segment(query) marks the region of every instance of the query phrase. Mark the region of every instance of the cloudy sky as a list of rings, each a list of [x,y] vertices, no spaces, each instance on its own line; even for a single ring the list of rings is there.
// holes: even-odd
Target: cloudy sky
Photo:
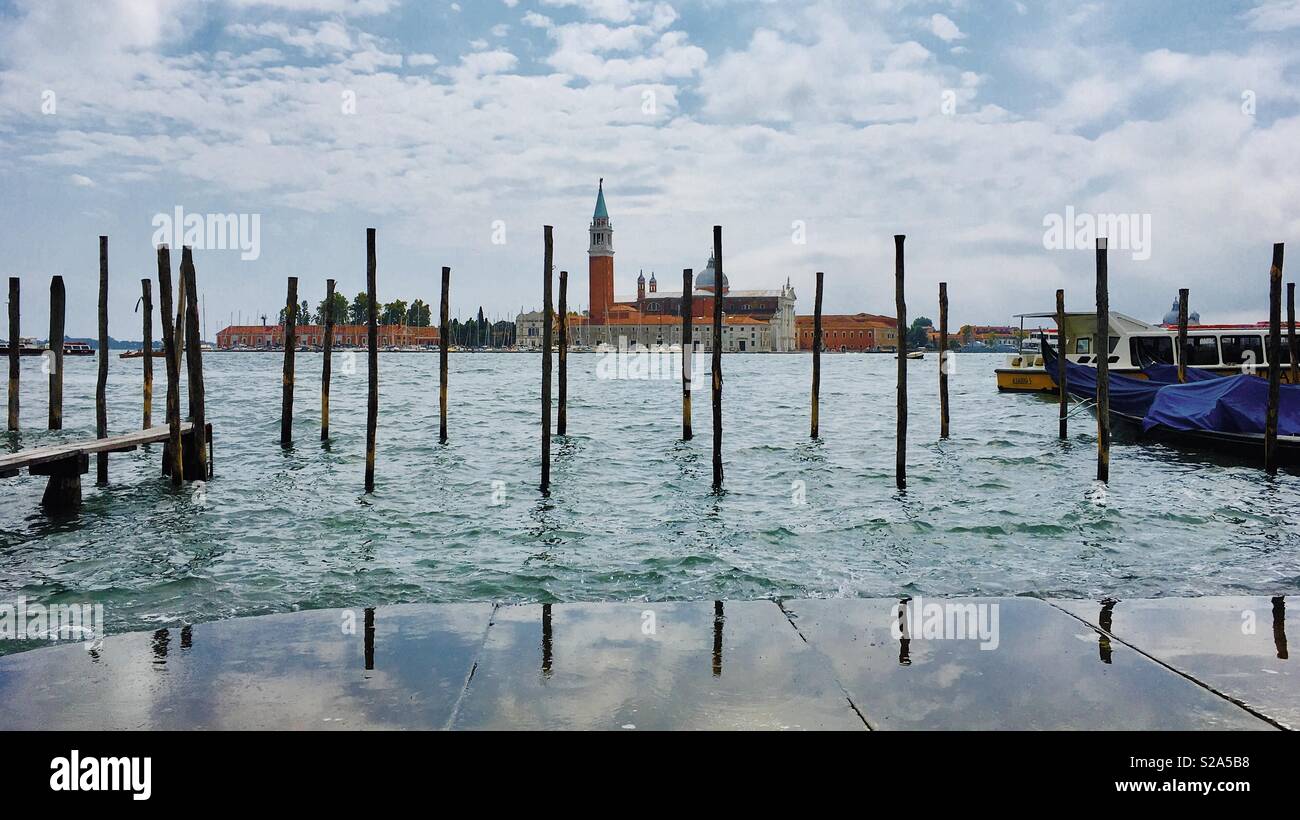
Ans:
[[[1092,253],[1044,247],[1045,221],[1055,214],[1135,214],[1149,221],[1148,253],[1112,252],[1112,309],[1156,320],[1185,285],[1206,322],[1265,318],[1271,242],[1300,240],[1300,1],[1101,0],[1089,3],[1023,0],[202,0],[0,0],[0,275],[24,277],[23,314],[29,333],[44,336],[49,275],[62,273],[69,287],[69,334],[93,335],[98,234],[110,235],[111,334],[138,339],[139,278],[152,275],[156,214],[257,214],[261,231],[257,259],[219,248],[195,252],[210,338],[234,316],[276,315],[290,274],[314,305],[331,276],[349,296],[364,288],[366,226],[379,229],[379,297],[436,300],[439,266],[453,267],[453,312],[507,315],[540,302],[541,225],[555,225],[556,266],[577,272],[570,301],[586,304],[586,229],[601,176],[615,227],[617,292],[630,293],[639,268],[676,288],[683,268],[704,266],[713,223],[724,225],[726,269],[734,287],[796,286],[801,313],[811,312],[813,271],[826,270],[828,312],[892,312],[893,233],[907,233],[909,312],[934,316],[937,281],[949,281],[954,322],[1006,322],[1014,312],[1050,309],[1058,286],[1079,309],[1092,300]]]

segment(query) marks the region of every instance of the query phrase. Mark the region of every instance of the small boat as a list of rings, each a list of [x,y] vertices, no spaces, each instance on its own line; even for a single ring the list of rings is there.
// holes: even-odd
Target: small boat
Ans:
[[[43,354],[48,348],[38,345],[34,339],[29,337],[20,337],[18,351],[20,356],[38,356]],[[9,343],[5,343],[0,349],[0,356],[7,356],[10,351]]]
[[[142,358],[145,352],[141,349],[139,350],[131,350],[119,354],[119,358],[125,359],[136,358]],[[155,349],[151,351],[151,358],[161,358],[165,356],[164,351]]]
[[[924,351],[920,350],[911,351],[906,354],[906,359],[912,359],[917,360],[924,359]]]
[[[64,356],[93,356],[95,352],[87,342],[79,342],[65,341],[64,346]]]

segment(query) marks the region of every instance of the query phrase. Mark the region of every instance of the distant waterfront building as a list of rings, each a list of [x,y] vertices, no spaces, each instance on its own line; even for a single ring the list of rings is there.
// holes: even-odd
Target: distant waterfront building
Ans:
[[[681,345],[682,291],[661,291],[654,271],[647,281],[643,270],[638,274],[636,297],[614,298],[614,231],[604,196],[602,178],[589,231],[589,309],[586,316],[570,315],[572,344],[587,346],[602,344],[617,346],[621,338],[631,345]],[[696,277],[692,287],[693,340],[706,350],[713,348],[711,326],[715,298],[722,298],[723,316],[722,347],[729,352],[779,352],[796,350],[796,295],[789,281],[780,289],[731,291],[726,274],[718,284],[713,257]],[[517,345],[540,347],[542,318],[539,311],[520,313],[516,320]],[[530,344],[530,333],[536,333],[536,344]]]
[[[853,315],[823,314],[822,319],[823,350],[850,352],[872,352],[897,350],[898,344],[896,319],[882,315],[859,313]],[[810,315],[797,316],[798,350],[812,350],[815,317]]]
[[[228,327],[217,332],[217,348],[225,350],[238,348],[261,349],[272,349],[283,347],[284,325],[238,325]],[[378,329],[378,342],[381,347],[433,346],[439,344],[439,331],[437,327],[417,327],[401,325],[381,325]],[[333,345],[340,348],[349,347],[364,347],[368,345],[368,325],[335,324]],[[324,325],[298,325],[294,328],[297,344],[312,347],[320,347],[324,345],[325,331]]]

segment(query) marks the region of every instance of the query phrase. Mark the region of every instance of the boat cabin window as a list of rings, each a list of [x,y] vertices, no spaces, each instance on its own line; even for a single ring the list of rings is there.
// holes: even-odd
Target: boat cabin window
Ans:
[[[1168,336],[1150,337],[1135,336],[1130,338],[1130,356],[1132,364],[1141,367],[1151,364],[1174,364],[1174,352],[1173,339]]]
[[[1080,337],[1076,339],[1074,352],[1077,354],[1091,354],[1091,337]]]
[[[1221,337],[1223,360],[1226,365],[1236,365],[1246,362],[1250,362],[1258,365],[1266,362],[1263,349],[1263,338],[1257,335],[1245,336],[1225,336]]]
[[[1217,340],[1215,336],[1188,336],[1188,365],[1218,365],[1220,361]]]

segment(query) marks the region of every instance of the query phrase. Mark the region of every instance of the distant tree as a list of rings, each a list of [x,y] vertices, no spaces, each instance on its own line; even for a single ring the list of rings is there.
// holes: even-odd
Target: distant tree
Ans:
[[[369,302],[367,293],[363,291],[357,294],[349,307],[349,323],[358,325],[367,323]]]
[[[307,302],[305,300],[301,306],[297,306],[294,313],[294,320],[296,325],[305,325],[311,323],[311,313]],[[281,308],[278,315],[278,323],[283,326],[286,322],[286,308]]]
[[[405,324],[415,327],[428,327],[432,325],[432,311],[431,306],[427,304],[422,300],[416,299],[410,305],[406,312]]]
[[[962,344],[970,344],[973,339],[973,328],[969,325],[962,325],[958,333],[958,337]]]
[[[933,327],[933,321],[926,317],[917,317],[912,323],[907,333],[906,344],[909,349],[921,349],[928,346],[928,329]]]
[[[383,305],[379,320],[382,325],[400,325],[406,323],[408,304],[403,300],[397,300]]]
[[[347,323],[349,318],[349,306],[346,297],[341,294],[336,292],[333,298],[333,321],[337,324]],[[315,324],[324,324],[326,320],[326,300],[322,300],[319,304],[314,317]]]

